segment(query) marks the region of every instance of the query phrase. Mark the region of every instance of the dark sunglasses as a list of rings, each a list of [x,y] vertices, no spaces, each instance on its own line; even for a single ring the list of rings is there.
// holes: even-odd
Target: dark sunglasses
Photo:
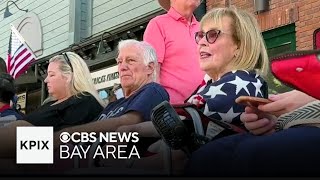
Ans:
[[[206,32],[199,31],[195,33],[195,40],[197,44],[198,44],[201,39],[205,36],[206,37],[206,41],[211,44],[213,44],[216,40],[221,32],[220,30],[213,29],[211,30],[210,30]]]
[[[69,59],[67,54],[66,53],[62,53],[62,54],[64,57],[64,58],[69,66],[70,66],[72,72],[73,72],[73,68],[71,64],[70,59]]]

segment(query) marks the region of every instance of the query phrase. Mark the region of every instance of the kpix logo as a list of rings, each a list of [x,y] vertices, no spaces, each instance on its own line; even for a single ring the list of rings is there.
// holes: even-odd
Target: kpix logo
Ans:
[[[19,164],[52,164],[53,162],[53,127],[17,127],[17,134],[16,145],[17,149],[16,153],[17,157],[16,163]]]
[[[23,151],[24,148],[26,150],[39,149],[37,150],[41,149],[41,150],[45,149],[49,150],[48,144],[49,142],[49,140],[45,141],[41,140],[42,141],[31,141],[33,140],[29,141],[25,140],[26,141],[21,141],[20,143],[20,147]]]

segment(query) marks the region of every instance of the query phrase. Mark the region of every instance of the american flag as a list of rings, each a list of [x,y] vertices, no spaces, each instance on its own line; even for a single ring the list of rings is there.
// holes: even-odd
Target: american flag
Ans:
[[[223,121],[237,125],[241,125],[240,116],[244,110],[245,106],[236,103],[235,99],[240,96],[248,96],[261,97],[268,98],[268,87],[266,81],[262,77],[257,74],[253,72],[249,72],[244,70],[237,70],[225,74],[218,80],[214,81],[206,74],[202,83],[198,88],[196,92],[189,98],[187,102],[194,104],[203,112],[203,114],[211,118]]]
[[[19,33],[15,28],[14,26],[11,26],[11,33],[9,41],[8,53],[6,63],[7,69],[7,73],[8,73],[15,79],[25,72],[30,66],[31,62],[35,60],[36,58],[35,56]]]

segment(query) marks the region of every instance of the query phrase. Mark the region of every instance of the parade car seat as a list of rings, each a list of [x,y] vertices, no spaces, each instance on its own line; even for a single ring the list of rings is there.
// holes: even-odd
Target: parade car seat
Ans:
[[[188,103],[184,104],[176,105],[171,105],[168,101],[163,101],[152,110],[151,117],[152,122],[160,135],[164,141],[170,148],[175,150],[180,149],[184,151],[189,156],[193,151],[197,149],[202,145],[212,140],[233,134],[247,132],[243,128],[233,125],[229,123],[214,119],[206,116],[193,104]],[[183,117],[183,120],[180,118]],[[210,136],[207,135],[210,133]]]

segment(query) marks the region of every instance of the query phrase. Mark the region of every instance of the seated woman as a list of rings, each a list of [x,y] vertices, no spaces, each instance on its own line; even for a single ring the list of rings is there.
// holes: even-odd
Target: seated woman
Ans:
[[[206,74],[202,83],[192,96],[185,101],[195,104],[206,116],[219,120],[231,123],[235,125],[241,125],[240,116],[244,111],[245,106],[235,103],[235,99],[240,96],[248,96],[267,97],[267,85],[262,76],[266,75],[268,67],[268,58],[264,42],[256,20],[252,15],[239,9],[231,8],[215,8],[210,11],[201,19],[200,26],[201,30],[195,34],[195,40],[198,45],[197,47],[200,67]],[[151,122],[145,122],[140,124],[122,127],[117,130],[122,131],[134,131],[139,132],[139,136],[154,137],[160,136],[154,128]],[[150,165],[146,166],[144,163],[144,168],[153,167]],[[149,160],[150,164],[157,161]],[[155,148],[157,153],[160,148]]]
[[[49,65],[47,71],[48,75],[45,80],[47,86],[50,99],[46,100],[46,103],[30,114],[26,115],[25,120],[18,120],[7,125],[6,127],[0,128],[0,142],[2,146],[13,147],[11,148],[0,148],[0,157],[10,157],[15,155],[15,145],[11,144],[16,142],[14,141],[8,141],[8,139],[16,139],[16,126],[53,126],[55,132],[63,128],[89,122],[95,119],[102,111],[105,105],[101,99],[100,99],[92,81],[89,69],[83,59],[78,55],[72,52],[68,52],[55,56],[49,60]]]
[[[287,93],[271,96],[270,97],[274,102],[264,105],[259,105],[259,110],[247,106],[241,118],[250,133],[241,134],[225,137],[209,143],[203,146],[193,153],[186,167],[185,172],[187,176],[279,176],[314,176],[318,175],[319,163],[320,157],[319,153],[320,131],[319,127],[320,122],[319,117],[320,105],[320,101],[313,98],[301,92],[295,90]],[[306,124],[296,125],[291,126],[293,121],[306,121]],[[317,116],[317,120],[311,124],[307,121]],[[278,115],[283,114],[277,118],[274,114]]]
[[[309,55],[301,51],[291,53],[276,58],[271,69],[277,78],[293,88],[300,89],[301,91],[295,90],[277,95],[273,95],[269,97],[273,102],[263,105],[259,105],[258,108],[246,107],[245,112],[241,115],[241,119],[250,133],[246,133],[222,138],[216,141],[213,141],[203,146],[193,153],[185,171],[187,175],[198,176],[301,176],[315,176],[319,175],[320,147],[320,94],[317,90],[320,86],[320,81],[318,81],[320,66],[319,56],[320,51]],[[296,71],[297,68],[302,68],[305,72]]]

